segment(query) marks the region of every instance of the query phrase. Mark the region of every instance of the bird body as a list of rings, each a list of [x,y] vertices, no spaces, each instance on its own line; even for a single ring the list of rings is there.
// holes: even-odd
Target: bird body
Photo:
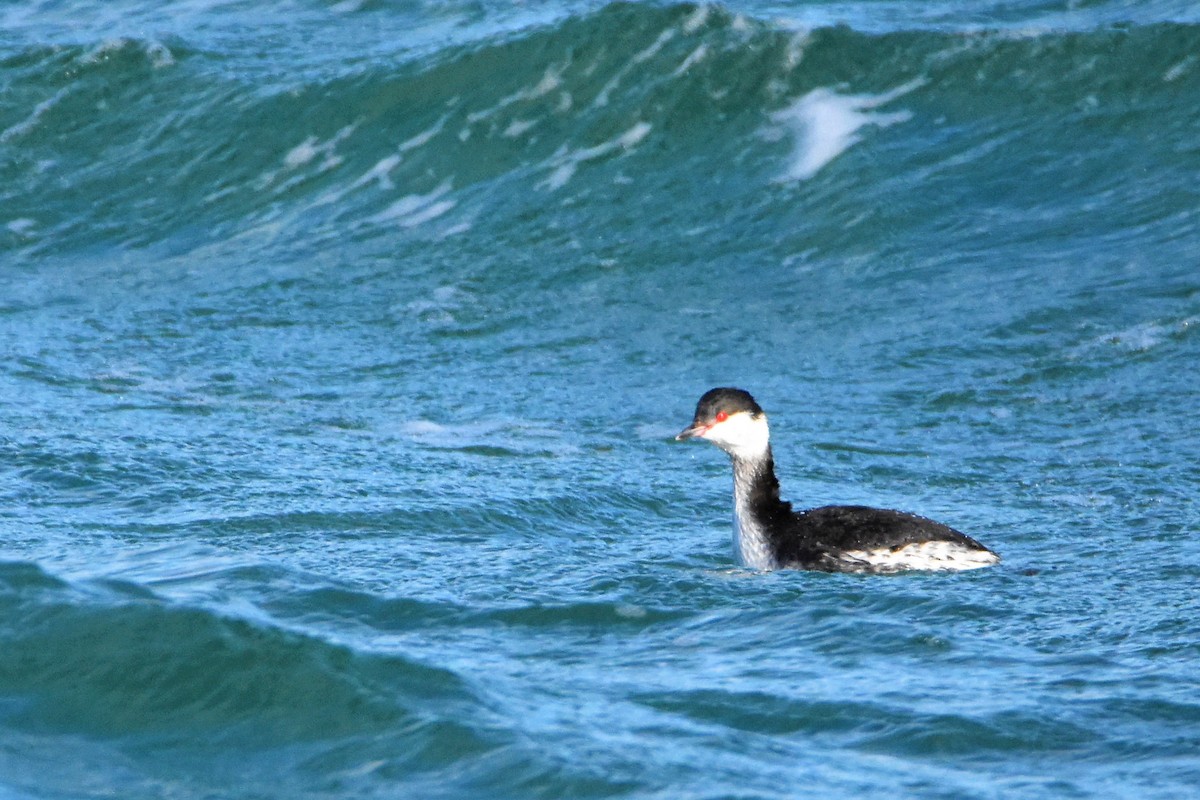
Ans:
[[[693,423],[675,438],[679,439],[704,438],[730,454],[734,477],[734,551],[745,567],[761,570],[792,568],[840,572],[884,573],[911,570],[965,570],[996,564],[1000,556],[970,537],[936,521],[905,512],[861,506],[827,506],[796,512],[780,495],[765,413],[749,393],[739,389],[719,388],[708,391],[698,403]]]

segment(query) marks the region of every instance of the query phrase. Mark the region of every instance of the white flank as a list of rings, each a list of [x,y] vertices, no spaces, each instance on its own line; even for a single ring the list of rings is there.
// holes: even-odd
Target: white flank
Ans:
[[[837,555],[851,569],[858,567],[865,571],[882,571],[886,572],[915,570],[936,571],[954,571],[975,569],[997,564],[1000,560],[999,556],[989,551],[967,547],[955,542],[941,541],[929,541],[907,545],[902,547],[847,551]]]

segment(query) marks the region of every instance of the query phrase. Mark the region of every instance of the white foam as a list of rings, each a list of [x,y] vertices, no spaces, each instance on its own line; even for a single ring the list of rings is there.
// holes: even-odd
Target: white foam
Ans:
[[[303,165],[309,162],[315,158],[319,151],[317,146],[318,140],[316,136],[309,136],[300,144],[291,149],[284,157],[284,165],[290,168],[295,168]]]
[[[639,122],[619,137],[617,141],[619,146],[625,149],[631,148],[642,141],[649,133],[652,127],[649,123]]]
[[[562,148],[552,157],[551,162],[554,168],[548,178],[540,185],[553,190],[560,188],[568,182],[582,163],[609,155],[618,151],[629,151],[646,138],[652,129],[651,124],[644,122],[638,122],[625,132],[613,139],[595,146],[572,151]]]
[[[104,40],[80,58],[80,64],[89,65],[102,63],[126,48],[138,46],[134,40],[124,37],[117,37]],[[142,50],[152,67],[156,69],[173,66],[175,62],[174,55],[166,45],[154,40],[150,40],[140,45]]]
[[[406,228],[416,226],[441,216],[453,208],[456,204],[454,200],[442,199],[452,188],[451,180],[447,180],[427,194],[412,194],[404,196],[395,201],[382,211],[367,220],[372,223],[394,223]]]
[[[425,145],[437,135],[443,128],[447,120],[445,115],[434,124],[434,125],[403,142],[398,146],[398,150],[403,153]]]
[[[468,304],[469,300],[465,294],[455,287],[451,286],[442,286],[434,290],[431,298],[414,299],[401,307],[406,314],[420,318],[422,321],[440,326],[456,324],[455,314]]]
[[[1168,327],[1157,323],[1148,323],[1116,332],[1109,337],[1108,341],[1129,352],[1141,352],[1148,351],[1162,342],[1172,330]]]
[[[321,172],[334,168],[342,163],[342,158],[336,153],[334,148],[353,133],[357,125],[347,125],[336,132],[333,137],[323,143],[315,136],[310,136],[290,150],[284,157],[283,162],[285,170],[293,170],[306,165],[315,160],[319,156],[324,156],[323,160],[318,167]],[[271,173],[265,182],[270,183],[276,177],[276,173]]]
[[[467,121],[472,124],[489,119],[509,107],[519,102],[538,99],[558,89],[562,85],[561,72],[565,67],[557,68],[552,65],[547,67],[543,75],[535,85],[517,91],[500,99],[494,106],[467,114]]]
[[[471,221],[463,221],[443,228],[437,232],[437,239],[446,239],[470,231],[473,227]]]
[[[876,113],[869,111],[890,102],[923,84],[919,79],[903,85],[889,92],[878,95],[841,95],[828,88],[818,88],[805,95],[788,107],[772,114],[772,121],[786,127],[793,135],[795,143],[789,166],[779,180],[807,180],[860,140],[859,131],[866,126],[885,127],[909,120],[912,114],[907,111]]]
[[[673,29],[666,29],[657,36],[655,41],[633,56],[631,60],[633,64],[638,64],[643,63],[657,55],[667,43],[673,39],[676,33]]]
[[[441,436],[448,432],[447,427],[431,420],[421,419],[413,419],[403,423],[401,430],[406,434],[413,437]]]
[[[631,57],[630,61],[620,68],[599,92],[592,102],[592,107],[599,108],[607,106],[611,95],[620,85],[636,65],[640,64],[656,56],[662,49],[677,34],[673,29],[666,29],[652,43]]]
[[[711,6],[707,4],[700,4],[692,13],[688,18],[684,20],[681,26],[682,31],[687,35],[691,35],[704,26],[710,16],[711,10]]]
[[[106,39],[94,47],[80,58],[81,64],[96,64],[104,61],[114,54],[118,52],[129,44],[130,40],[123,37]]]
[[[12,140],[27,135],[35,128],[43,116],[69,94],[69,87],[64,87],[48,98],[35,106],[31,113],[26,119],[11,126],[0,133],[0,144],[6,144]]]
[[[379,161],[366,173],[354,182],[351,188],[357,188],[374,181],[380,189],[389,189],[394,187],[389,174],[401,163],[401,156],[393,154],[385,157]]]
[[[1071,349],[1068,353],[1073,359],[1086,359],[1113,347],[1128,353],[1139,353],[1148,351],[1187,331],[1200,318],[1190,317],[1176,321],[1152,321],[1105,333]]]
[[[403,161],[400,155],[393,154],[384,157],[365,173],[348,186],[329,190],[316,197],[310,206],[314,208],[339,202],[347,195],[373,182],[381,190],[386,191],[394,188],[394,184],[389,174]],[[210,195],[206,200],[215,199],[216,196]]]
[[[1163,77],[1163,82],[1172,82],[1177,80],[1191,70],[1196,61],[1196,56],[1192,55],[1188,55],[1182,60],[1167,70]]]
[[[791,72],[800,64],[811,39],[811,35],[807,30],[803,30],[796,33],[789,39],[785,53],[784,60],[784,67],[786,71]]]
[[[455,207],[456,203],[455,201],[444,200],[431,204],[417,212],[397,220],[402,227],[414,227],[434,219],[443,215]]]
[[[549,451],[557,453],[577,453],[579,448],[563,440],[562,432],[555,428],[547,427],[535,421],[516,418],[500,419],[483,419],[461,424],[444,424],[426,419],[406,420],[395,430],[399,435],[432,447],[457,448],[476,446],[492,446],[530,453],[536,453]]]
[[[515,138],[519,137],[537,125],[537,120],[513,120],[502,133],[501,135],[507,138]]]
[[[521,99],[531,99],[541,97],[559,88],[562,84],[560,74],[552,68],[547,68],[541,80],[530,90]]]
[[[175,65],[174,55],[166,45],[156,41],[151,41],[144,46],[144,50],[151,64],[155,69],[159,69]]]
[[[649,611],[644,607],[639,605],[622,603],[616,606],[614,610],[617,616],[627,619],[641,619],[646,617]]]
[[[4,226],[8,231],[19,236],[28,236],[32,235],[37,223],[34,219],[28,218],[19,218],[10,221]]]
[[[672,73],[672,77],[677,77],[681,76],[706,57],[708,53],[708,48],[706,44],[702,43],[686,57],[676,69]]]

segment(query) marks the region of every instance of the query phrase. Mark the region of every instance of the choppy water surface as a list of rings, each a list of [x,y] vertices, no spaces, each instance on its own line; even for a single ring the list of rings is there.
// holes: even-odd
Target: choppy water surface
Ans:
[[[1196,365],[1200,357],[1200,21],[1190,4],[912,3],[552,4],[32,3],[0,13],[0,798],[608,797],[1183,797],[1200,784]],[[785,496],[801,505],[864,503],[915,510],[966,531],[1004,554],[1000,567],[960,575],[850,576],[736,570],[729,551],[730,477],[718,450],[672,441],[707,387],[745,386],[770,412]]]

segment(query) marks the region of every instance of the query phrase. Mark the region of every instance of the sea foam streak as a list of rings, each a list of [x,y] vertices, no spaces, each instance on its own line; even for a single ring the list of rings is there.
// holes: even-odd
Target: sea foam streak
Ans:
[[[554,168],[551,174],[540,186],[552,190],[561,188],[572,178],[580,164],[608,156],[617,152],[629,152],[651,132],[651,125],[640,121],[622,134],[613,139],[595,146],[568,151],[565,147],[556,153],[552,161]]]
[[[791,105],[771,115],[772,121],[787,128],[794,138],[795,143],[789,166],[780,179],[784,181],[807,180],[846,150],[861,140],[860,129],[868,125],[886,127],[909,120],[912,114],[907,111],[873,114],[870,110],[886,104],[922,85],[923,81],[915,80],[880,95],[841,95],[828,88],[819,88],[809,92]]]

